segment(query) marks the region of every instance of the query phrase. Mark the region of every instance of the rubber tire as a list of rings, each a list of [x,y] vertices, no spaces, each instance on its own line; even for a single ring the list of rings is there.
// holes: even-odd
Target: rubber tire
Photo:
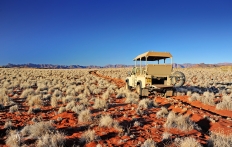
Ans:
[[[136,87],[136,91],[140,97],[142,94],[142,89],[139,83]]]
[[[164,98],[167,98],[166,91],[163,95]]]
[[[125,89],[127,90],[131,90],[130,86],[129,86],[128,82],[126,82]]]
[[[173,91],[173,96],[176,97],[177,96],[177,92],[175,91]]]
[[[176,87],[179,87],[184,85],[185,81],[185,76],[182,72],[178,71],[177,71],[175,72],[174,73],[172,76],[174,76],[171,80],[172,84]],[[178,83],[175,82],[179,79],[177,78],[181,78]]]

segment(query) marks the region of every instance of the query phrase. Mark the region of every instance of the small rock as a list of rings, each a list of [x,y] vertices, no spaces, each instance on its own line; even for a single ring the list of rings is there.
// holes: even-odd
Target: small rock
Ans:
[[[88,127],[92,128],[96,125],[92,124]]]
[[[227,120],[231,120],[231,118],[229,117],[227,117]]]
[[[122,116],[127,117],[128,117],[128,115],[126,113]]]
[[[216,117],[215,120],[217,122],[220,120],[218,119],[220,118]]]
[[[159,129],[161,126],[160,125],[156,125],[153,127]]]
[[[210,121],[213,123],[217,122],[212,118],[210,118]]]
[[[102,147],[102,145],[101,144],[97,144],[96,147]]]
[[[141,126],[141,123],[139,121],[135,121],[134,124],[135,127],[137,127]]]
[[[120,144],[124,143],[124,140],[120,139],[118,142],[118,144]]]
[[[135,138],[135,136],[133,133],[131,136],[130,134],[130,138],[133,138],[131,139]]]
[[[136,121],[137,120],[136,116],[132,116],[132,121]]]
[[[208,118],[208,116],[207,115],[203,115],[203,118]]]
[[[188,109],[187,108],[183,108],[182,111],[183,113],[187,112]]]

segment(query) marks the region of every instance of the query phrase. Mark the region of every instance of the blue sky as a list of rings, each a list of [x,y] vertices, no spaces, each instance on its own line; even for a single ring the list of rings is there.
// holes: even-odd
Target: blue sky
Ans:
[[[68,65],[74,64],[83,65],[129,64],[133,64],[133,58],[142,53],[150,50],[171,52],[174,57],[174,62],[179,63],[209,63],[232,62],[232,0],[226,0],[221,1],[217,0],[125,0],[23,0],[0,0],[0,65],[4,65],[8,63],[20,64],[25,63],[44,63]]]

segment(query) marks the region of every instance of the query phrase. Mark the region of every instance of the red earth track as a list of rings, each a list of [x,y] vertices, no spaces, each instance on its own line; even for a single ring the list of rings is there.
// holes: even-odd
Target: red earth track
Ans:
[[[95,71],[91,71],[88,73],[95,75],[95,76],[103,78],[110,82],[113,82],[116,86],[120,88],[125,86],[125,81],[121,80],[123,79],[111,78],[112,77],[102,75],[97,73],[97,70],[93,70]]]
[[[212,112],[211,113],[219,115],[224,117],[228,117],[232,118],[232,111],[226,110],[217,110],[215,106],[211,106],[206,104],[204,104],[199,101],[194,101],[192,102],[188,101],[188,96],[174,96],[171,98],[175,98],[173,99],[180,101],[184,103],[188,103],[187,104],[200,109],[200,110],[204,110],[208,112]],[[93,71],[90,71],[90,73],[99,77],[101,77],[109,81],[114,83],[120,88],[125,86],[125,81],[124,81],[120,79],[112,78],[107,76],[101,75],[97,73],[97,70]]]

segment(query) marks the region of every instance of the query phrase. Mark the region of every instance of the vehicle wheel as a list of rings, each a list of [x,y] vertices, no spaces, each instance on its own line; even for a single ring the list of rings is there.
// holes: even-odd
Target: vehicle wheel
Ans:
[[[177,92],[175,90],[173,93],[174,94],[172,95],[176,97],[177,96]]]
[[[153,93],[154,97],[157,97],[158,95],[157,91],[154,91]]]
[[[136,91],[139,95],[140,97],[142,93],[142,90],[140,85],[139,83],[136,87]]]
[[[129,85],[127,81],[125,86],[126,90],[131,90],[130,86]]]
[[[173,76],[171,80],[171,82],[175,87],[179,87],[184,85],[185,81],[185,76],[182,72],[178,71],[174,72],[175,73],[171,76]]]
[[[167,96],[166,92],[165,92],[163,97],[166,98],[167,98]]]

